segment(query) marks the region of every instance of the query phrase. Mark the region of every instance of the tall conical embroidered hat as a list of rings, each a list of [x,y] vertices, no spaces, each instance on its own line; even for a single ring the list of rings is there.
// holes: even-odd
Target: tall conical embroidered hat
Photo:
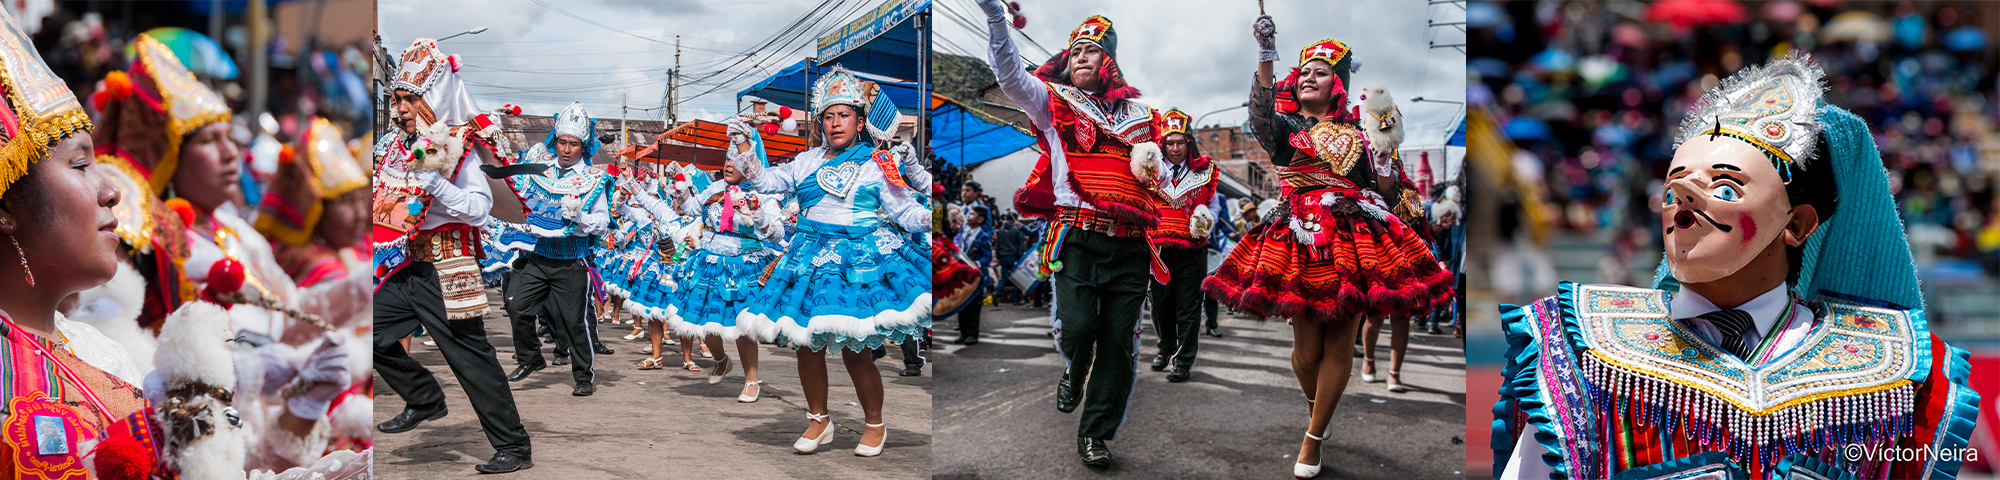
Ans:
[[[282,161],[269,189],[258,206],[259,213],[255,226],[258,231],[289,244],[302,244],[311,239],[324,211],[323,200],[337,197],[369,185],[369,179],[360,164],[346,147],[342,133],[326,119],[315,117],[308,128],[293,146],[288,159]]]
[[[25,176],[31,166],[47,156],[49,146],[55,141],[73,133],[90,131],[94,126],[67,85],[50,70],[29,39],[16,25],[13,18],[4,11],[0,11],[0,23],[5,25],[5,33],[0,35],[0,90],[4,90],[6,109],[0,109],[0,141],[0,197],[16,181]]]
[[[154,195],[163,193],[175,174],[183,141],[190,132],[212,123],[229,121],[231,112],[221,96],[196,79],[168,47],[152,37],[142,34],[134,42],[135,57],[126,71],[111,73],[105,80],[105,89],[92,99],[104,117],[95,134],[97,154],[122,157],[146,177]]]

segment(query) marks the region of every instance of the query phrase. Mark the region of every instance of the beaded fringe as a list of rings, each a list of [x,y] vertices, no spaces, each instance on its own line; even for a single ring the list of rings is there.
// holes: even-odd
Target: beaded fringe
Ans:
[[[1914,386],[1909,384],[1873,392],[1813,400],[1762,415],[1753,414],[1711,394],[1664,379],[1639,374],[1609,365],[1592,355],[1582,355],[1583,374],[1593,387],[1588,389],[1595,411],[1609,413],[1598,418],[1599,428],[1610,432],[1620,419],[1682,435],[1706,447],[1724,451],[1740,464],[1774,465],[1789,454],[1835,451],[1847,444],[1877,445],[1910,434],[1913,428]]]

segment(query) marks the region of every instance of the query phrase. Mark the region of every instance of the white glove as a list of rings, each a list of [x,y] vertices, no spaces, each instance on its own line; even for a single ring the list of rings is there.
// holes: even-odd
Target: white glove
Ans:
[[[446,186],[451,186],[450,180],[437,172],[425,170],[415,172],[412,177],[418,185],[427,193],[435,194]]]
[[[731,116],[725,122],[727,134],[732,144],[747,142],[750,135],[757,135],[756,129],[750,125],[744,117],[740,116]]]
[[[1000,23],[1006,21],[1006,15],[1007,7],[1001,0],[978,0],[977,2],[982,11],[986,15],[988,23]]]
[[[901,165],[908,166],[916,166],[918,163],[913,148],[910,144],[905,142],[896,144],[890,148],[890,152],[898,158]]]
[[[324,417],[332,400],[347,388],[349,373],[348,353],[337,336],[328,335],[325,340],[306,360],[304,364],[298,371],[297,382],[306,386],[285,401],[287,408],[295,417],[316,420]]]
[[[1270,15],[1264,15],[1257,18],[1253,24],[1253,36],[1259,47],[1259,62],[1274,62],[1278,60],[1278,56],[1275,46],[1275,26]]]

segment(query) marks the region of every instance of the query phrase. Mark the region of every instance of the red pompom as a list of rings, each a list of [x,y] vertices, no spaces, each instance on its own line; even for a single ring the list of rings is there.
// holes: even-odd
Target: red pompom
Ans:
[[[1021,9],[1019,2],[1008,2],[1007,6],[1009,11],[1018,13]]]
[[[522,111],[521,107],[517,105],[512,105],[508,105],[508,106],[512,115],[517,115],[515,116],[521,115]]]
[[[195,211],[192,205],[186,200],[182,198],[173,198],[165,201],[164,204],[182,220],[183,226],[191,226],[195,221]]]
[[[1012,18],[1012,26],[1016,29],[1024,29],[1027,24],[1027,20],[1025,15],[1017,14]]]
[[[781,119],[790,119],[794,111],[788,107],[784,106],[779,107],[778,114]]]
[[[766,123],[759,126],[759,130],[768,135],[774,135],[778,133],[780,129],[777,124],[770,123]]]
[[[673,178],[675,182],[685,182],[689,181],[687,176],[683,173],[677,173]]]
[[[614,164],[606,166],[607,174],[613,177],[619,176],[620,172],[618,165]]]
[[[100,90],[90,96],[93,108],[102,111],[108,106],[109,102],[126,99],[131,94],[133,86],[128,75],[121,71],[113,71],[103,80]]]
[[[455,72],[459,71],[461,67],[461,61],[460,56],[456,54],[452,54],[447,57],[448,62],[452,71]]]
[[[211,266],[207,280],[208,288],[218,293],[233,293],[242,289],[246,279],[245,266],[239,261],[232,258],[225,258],[216,262]]]
[[[97,445],[94,452],[93,466],[99,479],[110,480],[141,480],[150,477],[154,466],[154,457],[150,449],[132,435],[127,421],[121,421],[111,427],[111,436]]]

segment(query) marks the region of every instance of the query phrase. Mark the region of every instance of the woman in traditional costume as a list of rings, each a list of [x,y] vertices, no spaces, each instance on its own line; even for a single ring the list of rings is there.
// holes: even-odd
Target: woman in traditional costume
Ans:
[[[160,458],[149,417],[151,407],[137,385],[141,373],[126,351],[88,325],[66,320],[57,307],[65,298],[111,280],[118,270],[120,243],[113,208],[121,202],[119,192],[98,173],[104,168],[92,154],[91,122],[64,82],[50,71],[7,13],[0,12],[0,85],[5,108],[0,110],[0,232],[11,256],[0,271],[0,355],[1,398],[7,405],[0,417],[0,475],[9,478],[72,478],[142,479],[153,475]]]
[[[809,407],[810,426],[793,447],[806,454],[832,441],[833,428],[828,415],[826,353],[838,350],[855,386],[867,423],[856,455],[879,456],[886,434],[881,414],[884,391],[870,352],[889,342],[916,341],[931,322],[930,261],[924,246],[906,241],[907,234],[889,226],[888,221],[907,231],[928,232],[932,213],[905,181],[896,155],[873,148],[863,136],[865,128],[878,137],[887,137],[880,129],[868,128],[870,115],[894,115],[873,86],[838,65],[814,84],[812,112],[818,119],[823,146],[802,152],[789,164],[767,168],[747,162],[736,163],[756,192],[797,197],[801,209],[796,231],[761,293],[749,302],[749,323],[774,322],[779,341],[797,350],[801,379]]]
[[[1396,213],[1417,208],[1415,199],[1390,166],[1377,165],[1346,101],[1348,78],[1356,62],[1349,47],[1336,39],[1323,40],[1301,49],[1298,65],[1285,80],[1271,84],[1275,28],[1268,16],[1258,18],[1252,30],[1262,50],[1249,104],[1252,129],[1279,169],[1284,207],[1249,231],[1216,273],[1205,281],[1204,290],[1232,308],[1260,317],[1290,318],[1294,334],[1293,367],[1311,410],[1310,420],[1293,473],[1303,479],[1319,474],[1319,448],[1354,365],[1349,351],[1364,316],[1415,316],[1449,304],[1453,297],[1453,276],[1433,260],[1423,236]]]
[[[675,275],[676,291],[669,295],[677,313],[670,327],[681,338],[700,338],[716,360],[707,377],[710,384],[720,384],[738,361],[744,368],[744,385],[737,399],[742,403],[755,402],[761,395],[757,358],[760,342],[776,338],[777,323],[768,317],[748,314],[746,308],[761,288],[762,281],[783,250],[785,228],[778,195],[759,193],[743,187],[745,170],[769,167],[758,132],[740,118],[728,122],[733,145],[718,182],[711,182],[680,204],[683,215],[700,223],[689,235],[679,236],[690,250]],[[640,195],[650,212],[665,206],[663,201]],[[735,343],[739,355],[733,359],[726,354],[725,343]],[[705,172],[687,172],[688,176],[706,176]]]

